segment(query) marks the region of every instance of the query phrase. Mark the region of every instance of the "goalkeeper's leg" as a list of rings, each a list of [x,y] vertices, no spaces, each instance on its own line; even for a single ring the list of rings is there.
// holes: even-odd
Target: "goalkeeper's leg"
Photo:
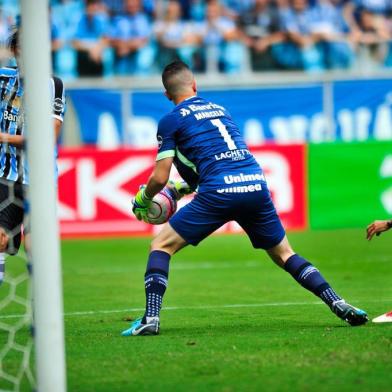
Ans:
[[[267,251],[270,256],[278,265],[286,270],[297,282],[317,296],[325,303],[329,306],[332,311],[339,317],[354,326],[365,324],[368,320],[367,314],[363,310],[355,308],[347,303],[338,295],[315,267],[308,261],[294,252],[291,247],[286,236],[279,244]]]
[[[170,259],[173,254],[186,245],[185,241],[167,222],[162,230],[152,242],[145,275],[145,284],[146,306],[145,313],[142,318],[135,321],[128,330],[123,331],[122,336],[141,335],[155,335],[159,333],[159,317],[163,299],[166,289],[168,280]]]
[[[167,284],[169,269],[169,264],[171,256],[179,250],[188,244],[195,246],[205,238],[228,221],[229,217],[226,211],[225,203],[221,203],[221,196],[216,193],[212,192],[205,194],[197,194],[193,200],[176,212],[153,241],[151,247],[145,277],[146,309],[144,316],[133,323],[129,329],[123,332],[124,336],[147,334],[157,334],[159,331],[159,315],[161,308],[163,296],[165,292]]]

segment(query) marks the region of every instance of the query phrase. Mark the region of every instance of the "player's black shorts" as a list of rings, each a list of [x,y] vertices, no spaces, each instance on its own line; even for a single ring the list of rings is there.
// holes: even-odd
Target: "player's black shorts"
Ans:
[[[6,252],[12,255],[17,253],[21,243],[21,234],[24,217],[25,188],[22,184],[11,181],[4,180],[0,180],[0,227],[4,228],[9,237],[8,247]]]

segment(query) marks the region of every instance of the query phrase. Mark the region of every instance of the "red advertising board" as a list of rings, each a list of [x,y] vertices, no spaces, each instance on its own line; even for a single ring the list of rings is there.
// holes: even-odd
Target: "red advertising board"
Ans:
[[[121,149],[105,151],[94,149],[64,149],[60,151],[58,163],[59,169],[59,196],[58,209],[62,237],[118,235],[130,235],[151,234],[160,227],[138,222],[131,212],[131,200],[140,185],[146,182],[155,161],[156,151],[152,150]],[[276,207],[286,228],[291,229],[304,229],[307,225],[305,145],[294,145],[292,146],[266,146],[251,149],[253,153],[264,169]],[[241,230],[236,224],[230,223],[220,230],[226,232],[233,232]],[[184,204],[192,198],[182,201]]]

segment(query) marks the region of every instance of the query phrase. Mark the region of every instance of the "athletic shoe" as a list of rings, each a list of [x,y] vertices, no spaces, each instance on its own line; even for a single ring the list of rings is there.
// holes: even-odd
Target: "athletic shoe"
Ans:
[[[158,335],[159,333],[160,325],[159,321],[159,317],[146,317],[146,323],[142,323],[143,318],[140,318],[134,321],[128,329],[122,332],[122,336],[126,336],[147,335]]]
[[[364,324],[368,321],[368,317],[366,312],[360,309],[356,308],[342,300],[338,300],[333,302],[331,309],[338,317],[347,322],[352,326],[358,326]]]

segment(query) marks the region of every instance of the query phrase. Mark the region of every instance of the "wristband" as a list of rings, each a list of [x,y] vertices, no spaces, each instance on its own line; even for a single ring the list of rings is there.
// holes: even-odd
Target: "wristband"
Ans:
[[[390,220],[388,220],[387,223],[387,228],[390,229],[392,228],[392,219]]]

